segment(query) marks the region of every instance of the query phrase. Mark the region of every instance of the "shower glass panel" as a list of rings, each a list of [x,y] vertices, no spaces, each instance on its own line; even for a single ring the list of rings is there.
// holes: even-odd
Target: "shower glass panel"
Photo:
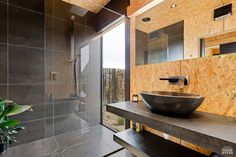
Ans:
[[[80,49],[80,60],[79,83],[79,91],[78,91],[81,102],[80,107],[83,112],[82,113],[83,117],[87,122],[90,126],[99,125],[100,123],[100,119],[101,105],[100,107],[101,99],[101,39],[99,38],[94,40],[93,40],[88,44],[84,46]]]

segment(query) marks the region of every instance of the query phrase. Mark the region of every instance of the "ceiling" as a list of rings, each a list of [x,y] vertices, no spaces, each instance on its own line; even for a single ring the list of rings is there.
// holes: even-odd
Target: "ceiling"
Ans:
[[[94,13],[98,13],[110,0],[62,0],[62,1],[75,5],[80,6],[80,7],[88,10]]]
[[[191,18],[192,16],[196,16],[201,13],[206,12],[208,11],[213,12],[213,8],[215,8],[223,6],[222,2],[226,4],[236,0],[166,0],[161,3],[143,13],[136,17],[136,28],[144,32],[149,33],[153,31],[167,26],[180,21],[186,18]],[[142,18],[144,18],[145,17],[150,17],[152,21],[146,23],[142,22]],[[170,7],[174,4],[178,5],[177,6],[176,8],[172,8]]]

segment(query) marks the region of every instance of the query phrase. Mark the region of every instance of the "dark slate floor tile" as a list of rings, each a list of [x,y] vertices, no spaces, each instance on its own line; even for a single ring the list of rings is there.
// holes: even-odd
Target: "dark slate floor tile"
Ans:
[[[44,0],[9,0],[9,4],[11,4],[24,8],[34,11],[44,13]]]
[[[56,136],[56,139],[60,149],[57,151],[59,152],[63,151],[63,155],[66,157],[77,155],[81,157],[86,156],[102,156],[112,152],[115,151],[104,139],[109,138],[112,142],[112,136],[113,132],[106,128],[100,125],[98,126],[86,128],[80,130],[65,134]],[[97,154],[96,155],[93,153],[97,152]],[[115,143],[114,140],[113,143]]]
[[[16,134],[16,138],[19,142],[12,145],[13,146],[20,145],[26,143],[27,143],[41,139],[43,139],[45,136],[45,120],[40,120],[36,121],[28,122],[22,124],[25,128],[25,129],[20,131],[18,132],[20,133]]]
[[[1,75],[0,80],[0,84],[7,84],[7,45],[3,44],[0,44],[0,77]]]
[[[20,104],[27,104],[36,106],[37,105],[44,105],[44,85],[10,85],[9,88],[9,98],[14,101]]]
[[[106,155],[112,152],[118,150],[111,147],[107,141],[111,141],[115,143],[112,139],[113,132],[103,126],[99,125],[100,126],[91,127],[82,129],[72,132],[70,132],[52,137],[31,142],[16,146],[9,149],[7,154],[2,154],[8,157],[15,157],[15,154],[20,157],[32,156],[37,157],[74,157],[72,156],[81,157],[98,157]],[[35,126],[31,124],[26,126],[27,130],[33,129]],[[103,140],[109,138],[109,140]],[[25,149],[27,151],[21,151]],[[32,134],[28,136],[33,136]],[[119,154],[123,155],[122,153]]]
[[[11,157],[44,157],[49,155],[50,154],[54,154],[52,153],[56,151],[57,147],[58,148],[56,143],[55,138],[46,138],[48,139],[43,139],[39,140],[24,144],[18,146],[12,147],[6,152],[3,153],[2,156]]]
[[[63,134],[55,136],[55,137],[60,148],[59,151],[61,151],[65,149],[74,145],[80,144],[85,142],[95,137],[94,134],[100,131],[100,128],[98,127],[95,127],[91,128],[86,128],[82,129],[72,132],[70,132]]]
[[[109,156],[110,157],[135,157],[135,156],[131,154],[131,153],[126,150],[122,150],[118,152]]]
[[[12,44],[22,45],[27,46],[40,48],[44,48],[44,15],[39,14],[29,11],[12,6],[10,6],[9,9],[9,42]]]
[[[7,85],[0,85],[0,98],[4,99],[8,99],[7,96]]]
[[[25,84],[40,83],[44,83],[45,78],[44,77],[44,51],[42,50],[30,48],[15,46],[10,46],[9,51],[9,80],[10,84]]]
[[[98,139],[93,139],[95,140],[92,140],[82,144],[73,146],[67,149],[63,152],[63,155],[66,157],[96,157],[102,157],[112,152],[112,149],[108,147],[108,146]]]
[[[0,4],[0,18],[1,16],[0,21],[0,42],[5,43],[7,42],[7,4],[1,3]]]

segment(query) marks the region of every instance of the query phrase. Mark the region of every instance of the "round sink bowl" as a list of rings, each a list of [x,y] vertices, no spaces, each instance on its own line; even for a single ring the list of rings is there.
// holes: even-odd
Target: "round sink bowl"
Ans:
[[[192,113],[201,105],[205,98],[202,96],[186,93],[169,92],[163,91],[157,91],[147,92],[143,91],[139,93],[145,105],[149,107],[153,112],[171,116],[184,116],[188,115]]]

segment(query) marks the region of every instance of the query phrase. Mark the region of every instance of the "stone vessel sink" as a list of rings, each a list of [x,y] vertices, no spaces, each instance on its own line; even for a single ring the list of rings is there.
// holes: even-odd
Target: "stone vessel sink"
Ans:
[[[193,112],[201,105],[205,98],[202,96],[197,95],[193,94],[186,93],[168,92],[162,91],[144,92],[145,91],[141,92],[140,93],[142,100],[146,106],[148,106],[153,112],[171,116],[185,116],[190,114]]]

